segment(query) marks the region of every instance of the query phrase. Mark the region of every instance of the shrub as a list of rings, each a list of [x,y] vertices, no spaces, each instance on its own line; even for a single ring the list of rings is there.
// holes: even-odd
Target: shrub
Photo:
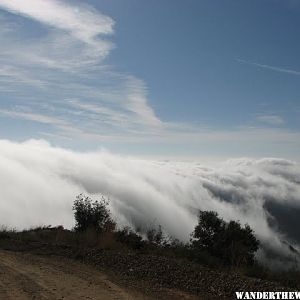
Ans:
[[[116,240],[121,243],[127,245],[129,248],[138,250],[144,247],[145,246],[145,242],[143,241],[142,237],[135,232],[129,227],[126,227],[121,230],[118,230],[116,233]]]
[[[116,225],[111,216],[109,208],[108,209],[109,201],[102,196],[100,200],[93,201],[90,197],[81,194],[76,197],[74,203],[73,208],[75,220],[75,230],[79,232],[83,232],[89,229],[94,229],[97,233],[101,233],[114,230]]]
[[[13,229],[9,229],[5,226],[1,225],[3,226],[0,226],[0,239],[9,239],[16,234],[16,231]]]
[[[152,228],[148,230],[147,229],[146,235],[147,239],[150,244],[153,244],[157,246],[163,246],[161,245],[165,244],[165,237],[163,233],[161,225],[158,225],[157,230],[156,228]]]

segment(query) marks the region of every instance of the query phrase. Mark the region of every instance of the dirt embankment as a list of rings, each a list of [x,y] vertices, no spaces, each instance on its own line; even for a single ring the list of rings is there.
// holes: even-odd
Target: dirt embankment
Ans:
[[[147,295],[130,287],[125,287],[124,283],[121,285],[112,280],[104,273],[95,268],[64,257],[48,256],[41,256],[20,252],[13,252],[4,250],[0,250],[0,299],[11,300],[32,300],[30,299],[43,300],[65,299],[74,300],[80,299],[105,300],[143,300],[149,300],[161,298],[151,294]],[[161,293],[162,299],[199,299],[174,290],[166,290]]]

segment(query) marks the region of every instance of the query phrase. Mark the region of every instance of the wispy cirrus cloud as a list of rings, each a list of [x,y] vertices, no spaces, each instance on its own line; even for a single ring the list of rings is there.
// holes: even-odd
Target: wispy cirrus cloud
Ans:
[[[10,115],[6,112],[11,109],[10,117],[39,122],[40,118],[32,118],[22,112],[15,112],[14,106],[27,106],[33,115],[42,115],[49,119],[53,117],[44,109],[45,105],[61,119],[66,121],[73,129],[73,134],[85,132],[89,136],[102,136],[108,132],[117,136],[121,133],[131,132],[136,128],[146,132],[163,125],[149,104],[147,97],[147,87],[143,81],[129,74],[124,74],[105,64],[104,60],[110,53],[114,46],[108,38],[114,33],[114,20],[87,5],[55,0],[32,0],[24,2],[0,0],[0,10],[8,12],[0,18],[0,34],[2,42],[0,46],[0,62],[3,66],[0,70],[0,89],[3,94],[3,99],[7,98],[12,99],[10,109],[8,102],[1,100],[6,116]],[[18,25],[18,16],[30,19],[36,26],[41,27],[43,34],[33,34],[30,25],[23,27]],[[49,131],[66,129],[53,122],[48,122],[52,127]],[[77,102],[68,100],[77,98]]]
[[[53,117],[46,115],[39,114],[28,112],[16,111],[0,109],[0,115],[3,115],[8,116],[14,118],[27,120],[45,124],[48,124],[58,126],[66,126],[68,123],[64,120],[58,119],[60,118]]]
[[[9,39],[16,47],[12,47],[11,43],[6,44],[3,48],[3,54],[12,55],[21,63],[28,62],[35,64],[43,64],[49,67],[67,69],[94,64],[103,59],[108,55],[113,47],[113,44],[109,41],[104,39],[105,36],[113,34],[114,21],[109,17],[102,14],[91,7],[84,5],[68,4],[64,1],[48,0],[43,1],[37,0],[31,0],[25,2],[0,0],[0,9],[10,12],[15,15],[20,15],[33,21],[47,28],[48,32],[47,34],[38,38],[30,38],[29,43],[20,38],[17,40]],[[9,19],[10,29],[14,29],[14,22]],[[30,28],[23,28],[24,31],[30,31]],[[7,26],[3,26],[5,32],[7,32]],[[2,20],[2,23],[7,24],[6,20]]]
[[[5,65],[0,67],[0,83],[4,83],[6,84],[13,83],[17,84],[17,83],[29,85],[42,88],[46,85],[47,85],[47,82],[42,80],[38,78],[32,78],[30,73],[26,72],[25,70],[21,70],[15,67]]]
[[[261,68],[271,70],[277,72],[286,73],[292,75],[300,76],[300,71],[295,70],[287,68],[285,68],[274,66],[263,64],[255,62],[248,61],[243,59],[236,59],[236,61],[238,61],[240,63],[251,65]]]
[[[114,22],[110,17],[104,15],[90,7],[82,5],[79,6],[67,4],[67,2],[52,0],[30,0],[23,2],[16,0],[0,0],[0,7],[13,13],[22,15],[33,19],[39,22],[70,32],[75,37],[87,43],[94,44],[98,34],[112,34]]]

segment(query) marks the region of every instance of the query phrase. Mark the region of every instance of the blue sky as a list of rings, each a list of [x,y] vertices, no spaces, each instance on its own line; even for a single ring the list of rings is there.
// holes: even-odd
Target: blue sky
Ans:
[[[28,139],[46,139],[55,145],[82,150],[105,148],[118,153],[153,156],[208,157],[222,158],[246,156],[276,156],[299,160],[300,134],[300,38],[300,1],[276,0],[227,1],[203,0],[180,0],[148,1],[134,0],[68,1],[38,0],[21,1],[15,0],[0,0],[0,138],[20,141]]]

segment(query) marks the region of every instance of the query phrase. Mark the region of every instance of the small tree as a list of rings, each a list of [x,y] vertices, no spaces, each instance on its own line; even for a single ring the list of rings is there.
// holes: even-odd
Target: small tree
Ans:
[[[254,256],[259,246],[259,242],[254,235],[253,231],[248,224],[243,228],[239,222],[233,221],[226,223],[223,219],[219,218],[217,213],[212,211],[199,211],[198,222],[192,235],[192,247],[196,250],[204,251],[222,260],[226,264],[238,266],[239,265],[250,265],[254,263]]]
[[[253,231],[248,224],[242,227],[240,223],[235,221],[231,221],[226,225],[226,229],[224,233],[223,244],[224,250],[223,257],[224,261],[228,264],[237,266],[244,265],[253,265],[255,253],[259,247],[259,242],[254,235]]]
[[[220,244],[222,240],[225,227],[225,222],[219,218],[217,213],[213,211],[199,211],[198,219],[198,223],[196,226],[192,235],[192,243],[194,247],[199,248],[208,252],[213,255],[218,256]]]
[[[81,232],[85,231],[90,228],[95,229],[99,233],[106,231],[111,231],[115,229],[115,223],[111,217],[110,211],[108,207],[109,201],[102,196],[100,200],[93,201],[90,197],[81,194],[76,197],[74,203],[73,208],[75,220],[75,230]]]

